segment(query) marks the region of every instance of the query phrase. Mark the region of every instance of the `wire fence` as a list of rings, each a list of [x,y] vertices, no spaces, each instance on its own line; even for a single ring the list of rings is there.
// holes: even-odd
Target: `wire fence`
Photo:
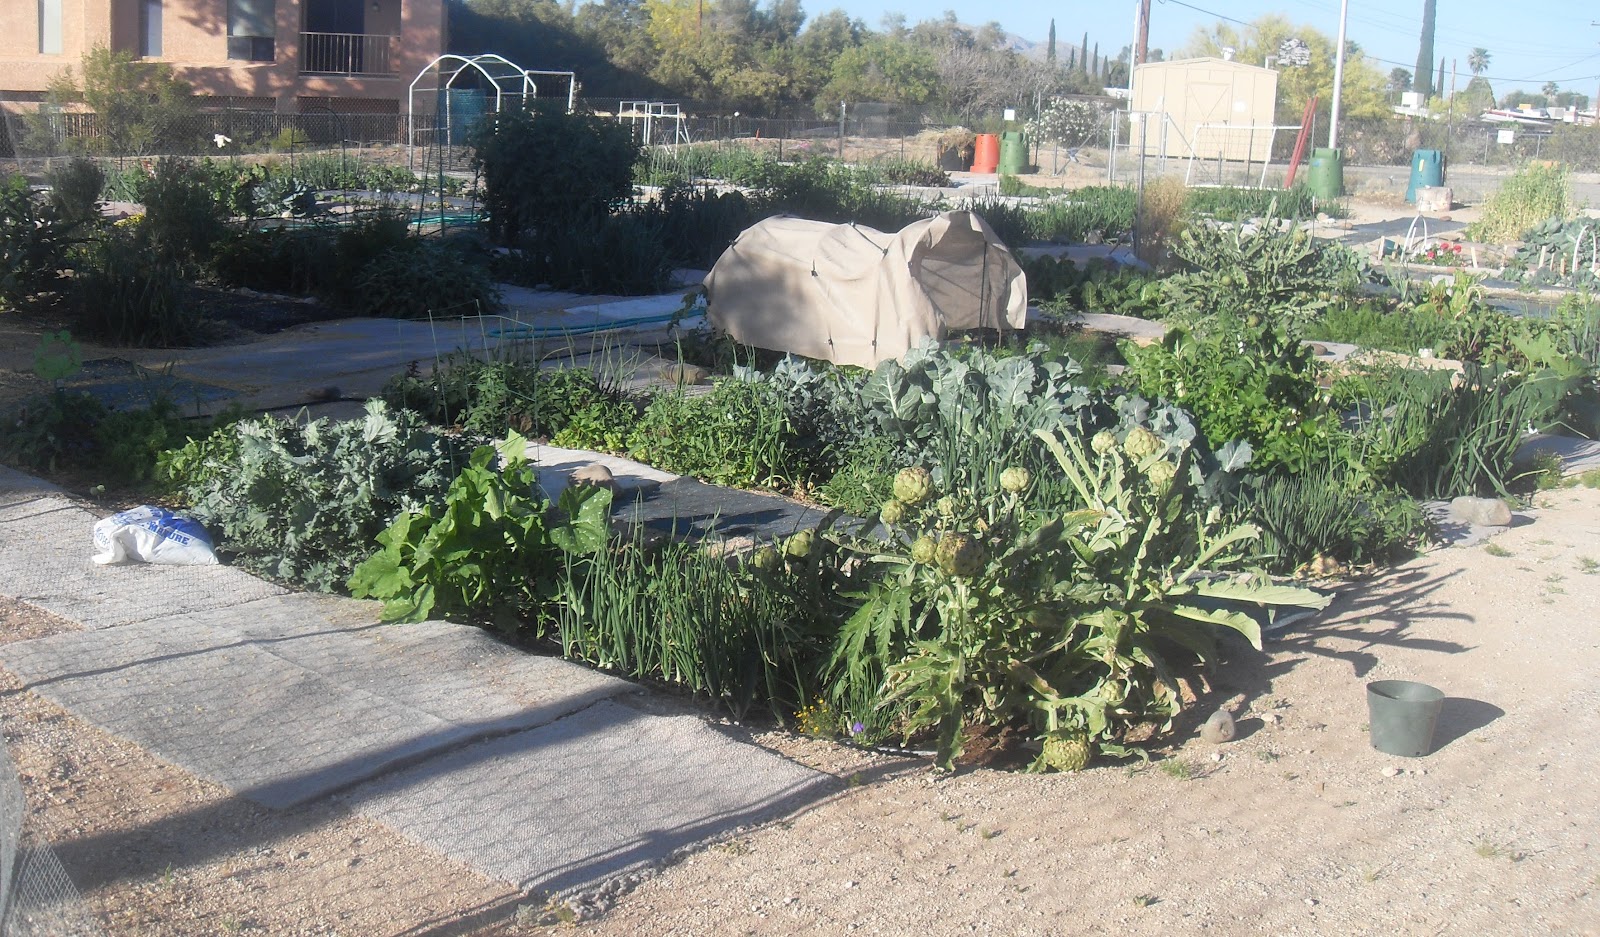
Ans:
[[[103,932],[53,852],[44,844],[27,842],[25,829],[26,801],[15,766],[4,746],[0,744],[0,933],[8,937],[99,937]]]

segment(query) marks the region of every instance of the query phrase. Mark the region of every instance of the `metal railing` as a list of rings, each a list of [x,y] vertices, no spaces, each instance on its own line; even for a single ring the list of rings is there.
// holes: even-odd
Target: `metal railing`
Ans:
[[[301,32],[300,37],[300,73],[316,75],[372,76],[392,77],[396,74],[393,68],[394,49],[399,37],[390,35]]]

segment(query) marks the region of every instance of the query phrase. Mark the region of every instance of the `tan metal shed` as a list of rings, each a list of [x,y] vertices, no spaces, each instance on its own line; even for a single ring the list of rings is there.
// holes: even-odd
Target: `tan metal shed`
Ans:
[[[1167,115],[1172,121],[1165,134],[1157,133],[1154,117],[1145,138],[1145,154],[1187,158],[1192,153],[1198,158],[1264,161],[1271,152],[1278,74],[1275,70],[1213,57],[1145,63],[1135,69],[1132,103],[1133,111]]]

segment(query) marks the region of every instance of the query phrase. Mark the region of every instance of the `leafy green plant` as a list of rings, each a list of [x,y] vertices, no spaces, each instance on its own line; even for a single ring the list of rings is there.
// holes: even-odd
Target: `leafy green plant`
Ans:
[[[1254,224],[1211,222],[1189,224],[1172,244],[1172,252],[1189,269],[1166,280],[1166,299],[1172,309],[1168,316],[1197,327],[1220,316],[1242,318],[1254,315],[1293,330],[1304,324],[1336,299],[1351,297],[1367,276],[1366,264],[1353,251],[1338,244],[1319,241],[1287,221],[1274,209]]]
[[[501,443],[476,449],[445,495],[442,506],[403,511],[376,539],[383,549],[354,568],[347,584],[355,597],[384,600],[383,620],[416,622],[432,617],[485,617],[505,631],[514,632],[553,595],[561,550],[587,555],[606,545],[611,491],[596,487],[569,487],[561,497],[561,522],[551,525],[545,515],[547,505],[531,495],[537,488],[537,468],[525,458],[526,440],[513,432]]]
[[[628,455],[671,472],[692,475],[721,485],[758,486],[789,478],[788,435],[784,404],[771,387],[759,382],[722,378],[707,395],[691,396],[680,390],[655,396],[628,437]]]
[[[452,442],[407,411],[391,412],[381,400],[372,400],[362,419],[334,422],[325,419],[302,423],[270,418],[242,421],[218,432],[235,440],[234,444],[197,445],[194,457],[168,463],[176,487],[196,517],[216,536],[218,551],[248,570],[326,591],[345,583],[355,565],[371,554],[375,537],[403,511],[420,512],[424,506],[441,501],[458,464]]]
[[[195,139],[195,97],[190,86],[176,77],[170,64],[141,60],[128,50],[112,50],[102,43],[84,52],[77,77],[69,66],[51,78],[43,107],[23,118],[28,146],[38,152],[53,154],[63,151],[121,156],[136,156],[180,150]],[[61,132],[58,121],[65,108],[79,104],[96,116],[92,134],[70,135]]]
[[[1355,304],[1343,304],[1330,308],[1318,319],[1305,325],[1302,334],[1308,340],[1356,344],[1363,348],[1414,354],[1425,348],[1432,349],[1443,357],[1453,347],[1462,330],[1454,318],[1439,314],[1430,306],[1403,306],[1387,311],[1379,302],[1368,300]]]
[[[1163,398],[1191,412],[1214,448],[1239,440],[1247,441],[1254,453],[1254,466],[1262,468],[1281,465],[1292,472],[1327,459],[1340,425],[1327,394],[1319,387],[1317,365],[1310,348],[1291,338],[1282,328],[1263,321],[1228,320],[1214,324],[1205,334],[1196,335],[1180,327],[1171,327],[1161,344],[1146,346],[1124,343],[1123,350],[1140,389],[1146,396]]]
[[[1312,466],[1297,474],[1277,473],[1252,479],[1241,485],[1234,494],[1243,514],[1263,532],[1251,560],[1270,572],[1288,574],[1310,565],[1333,563],[1342,568],[1389,561],[1419,543],[1428,529],[1419,505],[1400,492],[1366,483],[1343,463],[1336,462],[1321,466]]]

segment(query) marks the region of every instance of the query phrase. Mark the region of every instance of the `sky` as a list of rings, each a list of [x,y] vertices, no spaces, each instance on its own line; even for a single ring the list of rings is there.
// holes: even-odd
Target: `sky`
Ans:
[[[1434,60],[1445,56],[1447,87],[1451,57],[1459,63],[1458,86],[1464,86],[1469,75],[1465,59],[1474,47],[1488,48],[1492,59],[1485,74],[1498,97],[1518,88],[1535,92],[1547,81],[1594,96],[1600,86],[1600,25],[1600,5],[1567,0],[1522,0],[1514,4],[1484,0],[1438,0]],[[805,0],[804,8],[811,16],[839,6],[876,29],[885,13],[902,12],[910,23],[941,16],[952,9],[960,21],[974,25],[996,20],[1010,32],[1035,41],[1045,41],[1052,16],[1057,24],[1058,48],[1080,42],[1086,29],[1102,51],[1114,55],[1132,40],[1136,0],[1072,4],[1022,0]],[[1338,31],[1340,0],[1152,0],[1150,45],[1170,52],[1184,45],[1196,26],[1208,26],[1225,17],[1247,23],[1263,14],[1278,13],[1299,25],[1310,25],[1333,37]],[[1386,75],[1395,65],[1414,70],[1418,51],[1423,0],[1349,0],[1348,38],[1358,43]]]

